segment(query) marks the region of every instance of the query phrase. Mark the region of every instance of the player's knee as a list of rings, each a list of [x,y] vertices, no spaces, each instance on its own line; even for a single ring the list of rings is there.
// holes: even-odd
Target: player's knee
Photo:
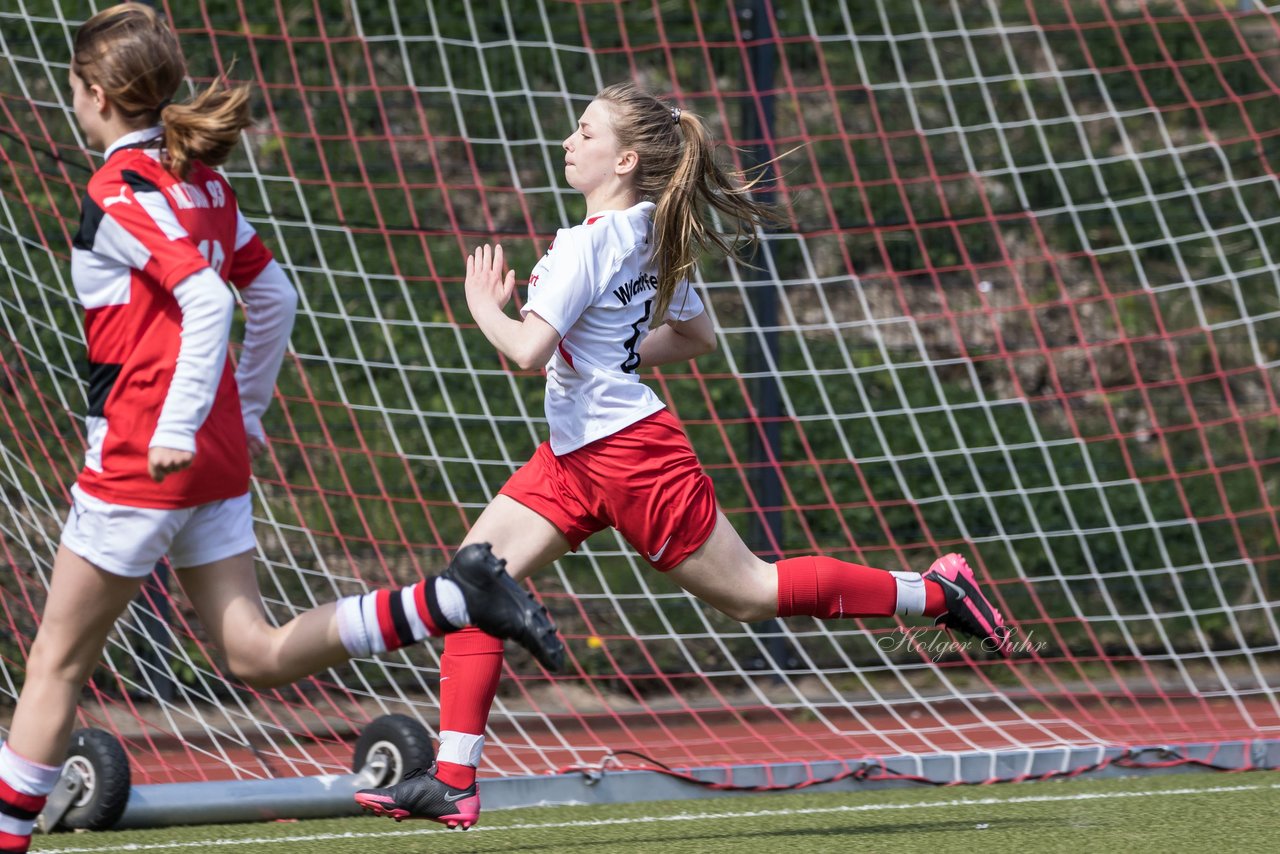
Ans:
[[[289,680],[281,678],[281,669],[275,664],[276,660],[268,644],[257,644],[243,640],[229,646],[224,652],[228,669],[235,678],[254,689],[267,689],[279,687]]]
[[[777,616],[777,610],[776,601],[766,601],[760,597],[746,598],[745,597],[719,603],[714,603],[716,608],[731,619],[741,622],[754,622],[766,620]]]
[[[278,668],[271,667],[269,661],[250,658],[229,656],[227,662],[228,668],[233,676],[248,687],[259,690],[269,689],[279,687],[289,680],[282,679]]]
[[[73,648],[57,647],[37,642],[33,647],[27,661],[28,678],[41,678],[56,682],[63,682],[73,684],[83,684],[87,681],[99,659],[97,656],[89,657]]]
[[[757,622],[777,617],[777,599],[776,574],[771,572],[743,572],[734,586],[725,592],[723,603],[713,603],[723,613],[735,620],[742,622]],[[759,566],[772,568],[762,562]]]

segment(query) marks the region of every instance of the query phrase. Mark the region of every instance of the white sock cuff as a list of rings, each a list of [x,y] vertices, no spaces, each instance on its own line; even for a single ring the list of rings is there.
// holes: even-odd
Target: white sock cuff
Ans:
[[[53,790],[61,773],[61,766],[51,766],[29,760],[11,750],[6,742],[0,746],[0,778],[17,791],[23,794],[37,796],[47,796]]]
[[[460,628],[470,625],[470,619],[463,593],[456,583],[448,579],[438,577],[435,581],[435,593],[437,603],[445,619],[455,626]]]
[[[897,598],[896,613],[903,615],[923,615],[926,603],[926,590],[924,581],[920,573],[914,572],[892,571],[891,573],[897,580]]]
[[[362,622],[368,645],[371,654],[381,654],[387,650],[378,613],[378,592],[361,595],[360,600]]]
[[[420,641],[430,636],[430,632],[419,614],[416,599],[417,585],[403,587],[399,592],[393,592],[392,596],[400,596],[401,607],[411,635],[415,640]]]
[[[366,657],[373,653],[365,625],[361,600],[365,597],[358,595],[344,597],[338,601],[336,614],[340,639],[347,652],[353,657]]]
[[[484,736],[453,731],[441,731],[439,750],[436,757],[437,761],[443,761],[473,767],[478,767],[484,744]]]

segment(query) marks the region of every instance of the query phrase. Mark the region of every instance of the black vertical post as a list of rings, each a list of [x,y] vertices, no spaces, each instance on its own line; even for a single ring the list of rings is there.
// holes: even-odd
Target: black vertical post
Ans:
[[[759,333],[751,338],[746,360],[748,371],[756,376],[750,387],[761,427],[750,431],[748,460],[752,465],[749,481],[763,511],[753,517],[748,541],[755,552],[768,561],[777,561],[781,556],[773,544],[782,544],[782,491],[777,469],[770,461],[781,459],[780,429],[781,397],[777,378],[769,373],[769,365],[778,363],[777,296],[769,271],[772,247],[763,241],[746,274],[754,284],[748,289]],[[775,197],[772,185],[777,173],[772,165],[766,165],[774,155],[773,147],[775,108],[774,83],[777,54],[770,0],[744,0],[739,10],[743,39],[751,43],[747,48],[748,62],[744,72],[744,97],[742,101],[742,133],[748,168],[760,167],[764,179],[756,193],[757,200],[773,204]],[[790,652],[776,619],[756,624],[756,631],[769,637],[765,645],[776,668],[788,667]]]

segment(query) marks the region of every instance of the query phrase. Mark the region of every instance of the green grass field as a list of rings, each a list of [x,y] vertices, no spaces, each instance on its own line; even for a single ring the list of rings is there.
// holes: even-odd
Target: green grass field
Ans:
[[[518,809],[484,813],[482,824],[468,832],[450,831],[430,823],[399,823],[373,817],[38,836],[31,851],[90,852],[163,852],[201,849],[288,854],[355,851],[365,854],[458,854],[462,852],[590,852],[594,854],[716,852],[926,852],[1119,852],[1272,852],[1280,850],[1280,774],[1266,771],[1236,774],[1199,773],[1102,780],[1071,780],[983,787],[918,788],[818,794],[781,794],[617,805]]]

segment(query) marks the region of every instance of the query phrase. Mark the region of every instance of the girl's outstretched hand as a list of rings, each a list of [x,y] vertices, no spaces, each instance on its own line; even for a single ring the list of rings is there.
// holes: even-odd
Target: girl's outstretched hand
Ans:
[[[465,285],[466,299],[473,316],[486,307],[496,306],[500,311],[512,297],[515,287],[515,273],[506,267],[501,245],[491,246],[486,244],[467,257]]]
[[[506,314],[504,308],[515,291],[515,273],[507,268],[501,245],[483,245],[466,258],[465,293],[471,314],[479,329],[496,349],[524,371],[546,364],[562,336],[555,328],[534,313],[513,317]]]

